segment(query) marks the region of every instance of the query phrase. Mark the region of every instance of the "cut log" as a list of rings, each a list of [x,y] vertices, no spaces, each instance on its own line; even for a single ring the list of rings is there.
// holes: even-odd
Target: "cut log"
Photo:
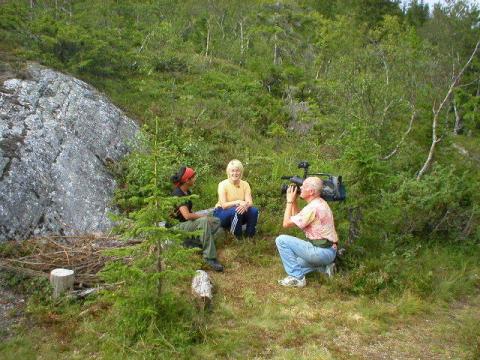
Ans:
[[[202,270],[197,270],[195,275],[192,281],[192,293],[197,300],[198,305],[203,309],[207,308],[211,303],[213,295],[212,294],[212,290],[213,286],[208,274]]]
[[[64,292],[72,289],[74,282],[74,271],[67,269],[58,268],[51,271],[50,276],[50,282],[53,287],[53,297],[56,298]]]

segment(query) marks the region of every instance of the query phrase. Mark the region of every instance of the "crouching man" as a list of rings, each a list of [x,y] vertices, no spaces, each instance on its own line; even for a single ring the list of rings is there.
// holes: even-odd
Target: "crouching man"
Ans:
[[[203,252],[204,261],[215,271],[224,271],[223,265],[218,262],[215,243],[215,239],[223,233],[219,219],[211,216],[197,214],[192,212],[193,203],[188,199],[175,210],[175,217],[179,222],[177,227],[185,231],[190,231],[201,230],[202,232],[199,239]],[[186,167],[182,167],[171,179],[175,187],[172,193],[173,196],[182,197],[191,195],[190,189],[195,185],[196,179],[196,172],[192,168]]]
[[[306,283],[305,275],[313,271],[325,272],[330,277],[333,271],[338,243],[338,239],[334,224],[333,214],[327,202],[320,197],[323,184],[321,179],[317,177],[307,177],[300,188],[300,196],[308,203],[300,212],[297,203],[297,186],[290,185],[285,196],[287,201],[283,221],[283,228],[298,226],[303,231],[307,240],[303,240],[289,235],[281,235],[276,238],[276,245],[285,270],[288,276],[278,282],[281,286],[304,287]]]

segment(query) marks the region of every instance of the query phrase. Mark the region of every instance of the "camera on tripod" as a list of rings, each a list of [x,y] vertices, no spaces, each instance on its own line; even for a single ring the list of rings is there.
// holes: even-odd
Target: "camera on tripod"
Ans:
[[[297,185],[297,191],[300,192],[300,187],[305,179],[310,176],[327,177],[322,179],[323,183],[323,187],[320,195],[324,200],[329,201],[342,201],[346,199],[346,190],[344,185],[342,181],[342,176],[335,176],[330,174],[324,173],[309,173],[308,170],[310,165],[307,161],[303,161],[298,164],[298,168],[304,170],[303,177],[295,176],[282,176],[281,179],[289,180],[291,182],[288,184],[282,184],[281,189],[282,194],[286,193],[289,185]]]

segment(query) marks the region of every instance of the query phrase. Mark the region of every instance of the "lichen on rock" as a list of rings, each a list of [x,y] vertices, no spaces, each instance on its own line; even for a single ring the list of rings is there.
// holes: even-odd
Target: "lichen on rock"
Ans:
[[[0,89],[0,241],[15,239],[20,240],[35,235],[47,235],[51,234],[70,235],[104,232],[111,228],[112,224],[107,215],[111,209],[111,200],[116,183],[108,168],[112,164],[122,159],[130,150],[138,131],[138,126],[106,98],[89,85],[72,77],[35,64],[29,64],[26,70],[27,79],[6,79]]]

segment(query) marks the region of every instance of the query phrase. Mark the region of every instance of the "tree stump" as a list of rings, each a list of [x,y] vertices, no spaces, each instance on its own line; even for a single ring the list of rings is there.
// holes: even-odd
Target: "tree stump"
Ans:
[[[74,271],[67,269],[58,268],[51,271],[50,276],[50,282],[53,287],[53,297],[56,298],[64,292],[73,288],[74,280]]]
[[[213,295],[212,294],[212,290],[213,286],[208,274],[202,270],[197,270],[195,275],[192,281],[192,293],[197,300],[198,305],[203,309],[209,307],[211,303]]]

